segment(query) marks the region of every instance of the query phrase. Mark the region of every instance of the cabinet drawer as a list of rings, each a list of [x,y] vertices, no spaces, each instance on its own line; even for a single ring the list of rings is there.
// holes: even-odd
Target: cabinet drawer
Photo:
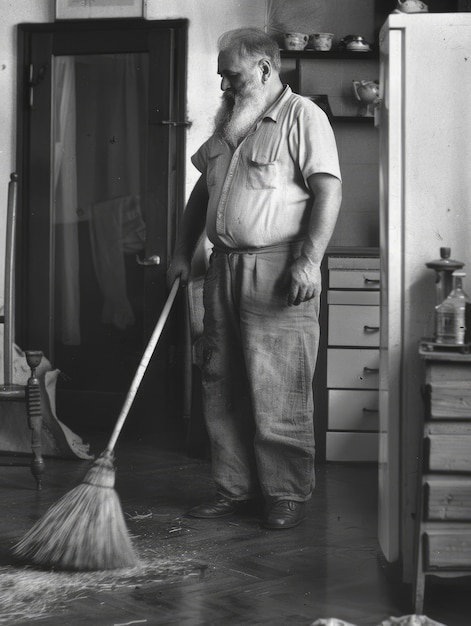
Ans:
[[[433,477],[428,478],[424,486],[425,491],[424,510],[424,518],[427,520],[447,520],[458,521],[471,520],[471,477],[454,476],[449,478]]]
[[[360,306],[338,305],[329,305],[328,341],[329,345],[334,345],[379,347],[379,324],[380,310],[378,306]]]
[[[432,383],[429,387],[430,408],[429,417],[432,419],[449,420],[458,419],[471,419],[471,381],[452,381],[441,383]]]
[[[380,283],[380,270],[339,270],[333,269],[329,271],[329,288],[362,289],[379,289]]]
[[[327,352],[327,388],[378,389],[379,383],[379,350],[369,349],[347,349],[329,348]]]
[[[471,472],[471,436],[456,434],[452,435],[442,434],[430,434],[426,439],[426,451],[428,451],[428,464],[430,471],[457,472]]]
[[[327,303],[335,305],[362,305],[369,306],[367,305],[380,306],[380,292],[375,290],[339,290],[329,289],[327,292]]]
[[[334,390],[330,389],[328,393],[328,429],[333,430],[364,431],[378,431],[379,414],[378,410],[379,396],[378,391],[350,390]]]
[[[455,530],[449,529],[427,531],[424,535],[424,560],[426,569],[431,570],[437,569],[450,570],[455,570],[460,569],[467,570],[471,570],[471,527],[468,529]]]
[[[378,435],[375,433],[352,433],[328,432],[326,436],[326,460],[330,461],[359,462],[376,462],[378,459]]]
[[[338,256],[334,254],[329,254],[328,259],[328,269],[367,270],[380,270],[380,260],[379,256]]]

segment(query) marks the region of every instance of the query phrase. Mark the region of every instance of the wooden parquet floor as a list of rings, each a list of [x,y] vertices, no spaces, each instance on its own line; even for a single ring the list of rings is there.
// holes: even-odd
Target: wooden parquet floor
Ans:
[[[386,617],[410,614],[409,595],[392,583],[381,561],[376,535],[376,467],[367,465],[326,464],[317,469],[317,489],[308,506],[308,520],[291,531],[269,531],[262,528],[257,514],[206,521],[185,517],[186,510],[212,494],[209,463],[203,459],[193,459],[173,446],[147,440],[121,441],[117,448],[117,490],[128,521],[128,528],[143,564],[139,569],[91,574],[40,571],[14,563],[10,554],[11,546],[53,502],[80,482],[88,466],[87,462],[49,459],[43,492],[37,493],[27,467],[1,467],[0,475],[0,624],[15,626],[26,624],[54,626],[121,626],[134,624],[175,626],[310,625],[317,619],[335,617],[359,626],[378,626]],[[427,594],[424,613],[447,626],[470,626],[471,620],[470,590],[461,584],[445,585],[436,581]],[[107,440],[96,436],[91,450],[100,454]]]

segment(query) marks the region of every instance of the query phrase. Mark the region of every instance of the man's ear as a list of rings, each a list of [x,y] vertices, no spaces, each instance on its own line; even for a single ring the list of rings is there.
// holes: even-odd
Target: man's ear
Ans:
[[[271,62],[267,59],[261,59],[259,62],[259,68],[261,72],[263,82],[266,82],[270,76],[272,72]]]

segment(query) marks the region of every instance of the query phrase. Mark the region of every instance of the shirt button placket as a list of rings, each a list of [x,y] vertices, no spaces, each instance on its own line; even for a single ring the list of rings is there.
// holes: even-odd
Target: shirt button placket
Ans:
[[[229,193],[229,189],[238,163],[239,155],[239,148],[237,148],[233,156],[225,179],[220,198],[216,218],[216,231],[218,235],[226,235],[225,222],[226,204]]]

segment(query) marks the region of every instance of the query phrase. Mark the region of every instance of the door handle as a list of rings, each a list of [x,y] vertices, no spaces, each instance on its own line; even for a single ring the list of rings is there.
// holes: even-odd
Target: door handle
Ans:
[[[157,124],[175,127],[188,127],[188,128],[192,126],[192,122],[187,120],[182,121],[166,120],[161,120],[163,121],[157,122]]]
[[[137,256],[136,254],[136,259],[138,264],[144,266],[155,266],[160,265],[161,260],[159,255],[153,255],[147,258],[141,259],[138,254]]]
[[[46,75],[46,65],[42,65],[38,70],[35,77],[34,67],[33,64],[30,64],[29,71],[29,78],[28,82],[29,90],[29,105],[30,109],[34,109],[34,88],[41,83],[44,79]]]
[[[374,326],[364,325],[363,329],[365,333],[371,332],[369,333],[377,332],[380,330],[379,326]]]
[[[364,367],[363,370],[364,374],[374,374],[379,373],[379,368],[374,368]]]

